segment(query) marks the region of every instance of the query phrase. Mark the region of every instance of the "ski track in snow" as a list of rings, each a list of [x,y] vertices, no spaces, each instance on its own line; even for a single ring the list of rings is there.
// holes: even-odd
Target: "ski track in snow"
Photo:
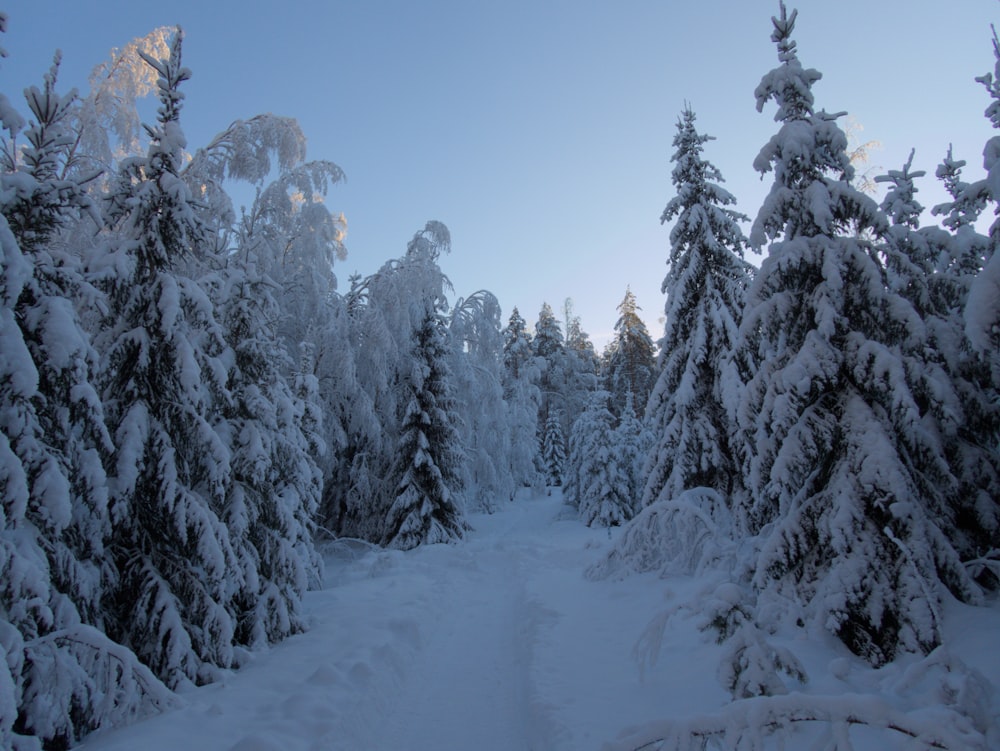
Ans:
[[[473,530],[460,544],[427,546],[408,552],[375,549],[360,545],[337,545],[327,553],[326,589],[307,595],[311,629],[251,658],[249,664],[218,682],[183,694],[184,707],[127,727],[91,735],[81,747],[90,751],[217,749],[221,751],[550,751],[598,748],[627,724],[661,716],[663,702],[648,700],[650,685],[642,686],[630,651],[641,628],[663,603],[662,587],[624,587],[632,596],[619,613],[605,583],[587,582],[582,572],[610,542],[608,530],[585,528],[556,495],[520,500],[491,515],[472,515]],[[646,612],[635,612],[636,595],[646,600]]]

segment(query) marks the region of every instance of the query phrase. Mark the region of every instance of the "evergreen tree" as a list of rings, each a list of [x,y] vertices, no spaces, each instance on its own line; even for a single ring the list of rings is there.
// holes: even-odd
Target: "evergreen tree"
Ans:
[[[521,376],[521,371],[526,367],[531,367],[531,361],[533,357],[532,337],[527,330],[527,324],[515,306],[507,324],[502,333],[504,341],[503,346],[503,362],[509,378],[516,379]]]
[[[565,339],[558,320],[557,320],[551,307],[548,303],[543,303],[539,313],[538,320],[535,325],[535,330],[532,342],[533,352],[535,356],[550,360],[562,352],[565,343]]]
[[[113,532],[109,548],[119,577],[116,589],[107,598],[109,634],[130,647],[170,686],[212,679],[213,666],[228,667],[233,663],[234,620],[227,606],[242,583],[223,515],[230,472],[230,453],[213,422],[230,398],[226,387],[227,371],[219,356],[226,346],[209,297],[197,281],[175,271],[184,256],[204,252],[205,232],[194,211],[191,193],[179,174],[184,142],[178,119],[182,97],[178,86],[191,75],[181,64],[181,33],[177,31],[168,60],[144,59],[160,74],[158,124],[148,128],[151,142],[147,157],[124,160],[109,197],[107,210],[114,232],[109,285],[111,308],[105,338],[106,385],[105,403],[116,446],[110,483]]]
[[[760,552],[751,572],[755,588],[789,591],[803,606],[800,618],[813,620],[837,635],[856,653],[879,665],[905,651],[928,651],[940,642],[939,602],[940,582],[964,599],[975,599],[976,589],[920,493],[919,466],[923,447],[919,411],[905,381],[902,351],[919,320],[910,306],[888,287],[887,272],[867,237],[879,238],[887,232],[886,220],[872,201],[851,186],[846,138],[833,117],[814,109],[812,87],[821,74],[800,64],[791,37],[796,14],[788,15],[782,3],[780,17],[773,19],[780,66],[765,76],[755,92],[759,111],[773,98],[781,128],[754,160],[759,172],[775,171],[775,181],[754,223],[750,240],[758,247],[770,240],[769,252],[751,288],[740,332],[738,357],[752,375],[738,414],[748,449],[747,474],[750,496],[744,522],[759,538]]]
[[[301,599],[309,583],[319,578],[318,558],[313,548],[311,526],[319,495],[319,471],[313,456],[314,448],[300,421],[306,410],[284,377],[286,356],[274,329],[277,305],[266,282],[254,276],[252,270],[234,269],[225,299],[224,325],[234,353],[227,384],[233,399],[227,416],[231,462],[231,479],[227,487],[224,517],[240,572],[241,587],[234,593],[231,607],[236,622],[235,641],[256,648],[305,629]]]
[[[398,477],[394,501],[388,512],[384,545],[406,550],[423,544],[453,541],[462,537],[467,527],[459,501],[463,456],[458,430],[454,423],[455,401],[448,362],[447,332],[440,314],[429,309],[417,331],[411,370],[404,380],[410,396],[403,415],[393,476]]]
[[[602,390],[593,392],[586,408],[574,424],[573,433],[573,449],[569,470],[575,474],[572,487],[574,499],[577,503],[581,518],[588,526],[617,526],[623,524],[634,515],[629,486],[629,459],[623,451],[614,424],[614,418],[609,408],[610,393]]]
[[[557,407],[552,407],[550,411],[543,430],[540,453],[545,480],[548,486],[561,486],[562,482],[565,459],[565,443],[563,431],[561,410]]]
[[[599,384],[600,362],[587,333],[583,330],[579,316],[573,314],[571,299],[567,299],[564,304],[566,323],[566,336],[560,386],[563,430],[565,435],[569,434],[572,424],[585,408],[591,394],[597,389]]]
[[[534,463],[540,401],[538,382],[540,374],[532,349],[532,341],[524,320],[515,307],[503,332],[504,342],[504,398],[508,408],[510,452],[510,473],[516,485],[522,487],[535,487],[543,484]]]
[[[731,439],[735,396],[739,390],[739,379],[733,363],[733,353],[750,273],[748,264],[741,259],[746,242],[738,222],[746,218],[730,207],[736,199],[717,184],[723,177],[713,165],[702,157],[703,147],[712,137],[697,133],[694,112],[688,107],[678,119],[672,178],[678,194],[667,203],[660,222],[676,220],[670,236],[669,270],[660,289],[666,294],[666,319],[660,354],[662,368],[647,404],[646,422],[656,441],[648,460],[642,502],[645,507],[661,499],[678,497],[685,489],[709,486],[727,497],[733,493],[739,474]]]
[[[616,443],[619,447],[622,467],[627,479],[626,496],[632,509],[640,509],[644,482],[644,469],[652,443],[652,435],[644,421],[639,418],[633,407],[632,396],[628,394],[616,428]]]
[[[345,302],[353,354],[353,372],[340,382],[349,389],[341,399],[351,399],[341,418],[345,431],[342,452],[347,460],[338,464],[342,475],[334,484],[346,495],[325,506],[341,509],[338,533],[378,542],[386,539],[389,510],[397,502],[399,445],[403,419],[412,400],[412,380],[418,348],[413,344],[418,331],[424,326],[428,309],[442,315],[447,308],[446,290],[451,285],[437,263],[440,253],[450,248],[450,234],[442,223],[431,221],[409,243],[404,257],[387,262],[378,272],[364,279],[355,280]],[[460,477],[466,469],[458,467]],[[456,484],[451,491],[462,490]]]
[[[980,368],[963,335],[963,310],[967,310],[971,275],[954,262],[956,237],[938,227],[917,228],[922,207],[917,200],[914,180],[925,173],[911,170],[912,154],[902,170],[895,170],[875,180],[891,185],[881,205],[893,222],[882,246],[892,287],[910,302],[921,317],[923,327],[913,332],[903,353],[907,380],[925,423],[925,453],[916,468],[921,482],[921,493],[942,523],[942,529],[963,558],[972,560],[986,555],[995,545],[1000,516],[996,499],[1000,491],[994,447],[986,437],[997,423],[997,409],[989,394],[988,375]],[[962,231],[965,239],[981,244],[974,231]]]
[[[630,395],[634,405],[639,405],[638,411],[639,417],[643,416],[648,398],[655,379],[655,367],[654,346],[645,324],[638,315],[639,307],[631,290],[627,289],[624,298],[618,307],[619,317],[614,327],[615,335],[609,346],[603,372],[605,389],[611,394],[613,412],[620,416]]]
[[[54,586],[72,600],[86,624],[101,625],[101,593],[109,572],[103,567],[104,545],[110,532],[104,463],[112,451],[99,394],[94,386],[99,361],[74,300],[92,311],[102,306],[101,296],[86,280],[79,258],[67,250],[60,232],[84,212],[95,212],[81,177],[60,178],[68,159],[67,146],[71,139],[66,120],[76,96],[60,96],[54,91],[59,58],[45,77],[44,88],[31,87],[24,92],[32,120],[25,132],[27,146],[18,153],[11,142],[5,150],[7,167],[0,179],[4,189],[0,207],[33,270],[18,299],[16,316],[37,371],[38,388],[32,404],[44,437],[42,454],[29,461],[33,487],[46,490],[29,505],[28,515],[43,532]]]
[[[111,450],[100,401],[92,383],[97,359],[72,300],[97,303],[75,257],[63,250],[56,237],[87,203],[81,178],[61,179],[58,173],[66,164],[68,135],[65,120],[74,97],[55,94],[55,64],[41,89],[32,86],[24,92],[33,121],[26,125],[26,148],[13,149],[13,138],[27,123],[0,94],[0,120],[12,138],[4,147],[4,170],[0,177],[0,413],[0,635],[6,669],[0,669],[0,747],[35,748],[37,739],[52,748],[68,746],[98,726],[111,727],[146,711],[168,705],[167,692],[129,652],[100,633],[105,621],[100,599],[113,577],[105,563],[109,526],[104,459]],[[0,13],[0,32],[7,19]]]

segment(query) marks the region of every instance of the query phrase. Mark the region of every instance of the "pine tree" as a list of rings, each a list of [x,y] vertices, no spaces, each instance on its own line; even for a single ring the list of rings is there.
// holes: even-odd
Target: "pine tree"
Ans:
[[[228,402],[226,366],[218,359],[226,344],[209,297],[197,281],[175,270],[184,256],[204,252],[205,232],[193,209],[191,193],[179,175],[184,140],[178,120],[182,96],[178,86],[191,75],[181,64],[181,33],[177,31],[168,60],[144,59],[160,74],[158,124],[148,128],[151,143],[147,157],[124,160],[109,197],[107,213],[114,231],[111,266],[117,274],[109,281],[111,308],[105,340],[106,379],[105,402],[116,445],[110,489],[113,532],[110,548],[119,577],[118,586],[108,597],[109,634],[133,649],[169,686],[212,679],[212,666],[230,667],[235,622],[226,606],[240,585],[228,531],[222,519],[230,473],[230,453],[212,421]]]
[[[756,589],[784,589],[802,603],[802,616],[835,633],[856,653],[879,665],[903,651],[928,651],[940,642],[939,594],[941,582],[963,599],[975,599],[976,589],[920,493],[918,470],[922,446],[919,410],[905,382],[902,350],[919,321],[911,306],[889,288],[887,273],[868,237],[884,237],[888,225],[875,203],[852,187],[846,138],[832,116],[814,110],[812,87],[821,74],[800,65],[791,36],[797,14],[788,15],[782,3],[780,17],[773,19],[780,66],[765,76],[755,92],[759,111],[773,98],[781,128],[754,160],[759,172],[775,171],[775,181],[754,223],[750,239],[757,248],[770,240],[769,252],[751,288],[740,332],[739,361],[756,369],[747,387],[738,418],[748,446],[747,476],[751,500],[744,512],[750,532],[759,536],[760,553],[751,573]]]
[[[627,288],[625,296],[618,307],[619,317],[614,326],[615,335],[610,344],[603,370],[604,388],[611,393],[613,414],[621,415],[629,395],[634,405],[639,405],[637,410],[639,417],[643,416],[646,404],[655,379],[655,366],[654,345],[645,324],[638,315],[639,307],[631,290]]]
[[[712,137],[696,132],[694,112],[688,107],[678,119],[672,178],[678,194],[669,201],[661,217],[661,223],[676,219],[670,238],[669,270],[661,287],[667,298],[665,306],[666,319],[660,354],[662,368],[648,402],[646,420],[655,442],[648,461],[642,502],[645,507],[661,499],[677,498],[684,490],[709,486],[725,496],[731,495],[740,475],[731,439],[735,397],[740,387],[732,356],[750,276],[749,265],[741,258],[747,242],[738,223],[746,218],[731,208],[736,199],[717,184],[723,177],[713,165],[702,157],[703,147]]]
[[[462,537],[467,526],[459,502],[462,463],[464,459],[457,428],[454,424],[455,402],[448,362],[447,334],[441,315],[433,310],[428,310],[416,333],[413,363],[405,382],[410,396],[403,415],[393,476],[398,477],[394,501],[388,512],[384,545],[405,550],[424,544],[454,541]]]

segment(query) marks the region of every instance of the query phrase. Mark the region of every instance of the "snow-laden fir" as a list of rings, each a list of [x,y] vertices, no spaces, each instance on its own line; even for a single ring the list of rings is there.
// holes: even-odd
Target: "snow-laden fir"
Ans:
[[[753,163],[772,186],[749,231],[705,150],[692,105],[681,110],[673,145],[664,313],[659,355],[627,289],[609,346],[598,356],[567,299],[560,315],[545,302],[533,328],[485,289],[457,298],[444,269],[452,242],[447,226],[431,219],[376,272],[339,288],[334,265],[346,257],[346,218],[330,208],[346,177],[333,161],[307,159],[305,137],[295,120],[270,113],[232,122],[205,146],[189,150],[182,128],[185,80],[180,29],[158,29],[125,45],[92,71],[88,93],[59,93],[60,57],[19,103],[0,94],[0,639],[0,749],[70,748],[413,749],[1000,748],[1000,659],[992,645],[1000,622],[1000,321],[999,220],[985,227],[1000,194],[1000,135],[986,143],[981,179],[949,148],[936,171],[950,198],[924,213],[913,158],[874,181],[887,190],[880,203],[859,189],[838,116],[815,108],[820,73],[801,64],[793,36],[797,15],[780,4],[772,26],[780,64],[756,88],[757,110],[775,106],[777,130]],[[994,72],[978,78],[989,98],[986,117],[1000,128],[1000,41],[993,34]],[[141,125],[137,104],[148,95],[159,103],[152,123]],[[758,271],[742,258],[747,248],[766,254]],[[251,197],[237,211],[233,188]]]

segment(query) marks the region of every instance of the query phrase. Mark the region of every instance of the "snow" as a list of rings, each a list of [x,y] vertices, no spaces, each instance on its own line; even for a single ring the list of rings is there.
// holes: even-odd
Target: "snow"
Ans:
[[[582,573],[606,554],[621,531],[585,528],[555,488],[550,496],[517,499],[492,515],[470,515],[474,529],[463,542],[397,551],[345,539],[324,548],[327,588],[306,595],[309,631],[252,656],[247,666],[216,683],[183,692],[180,707],[124,728],[92,734],[81,747],[87,751],[174,751],[179,748],[230,751],[387,751],[632,749],[642,742],[686,732],[744,733],[744,742],[762,734],[755,717],[785,724],[800,740],[821,725],[831,733],[849,733],[856,750],[908,747],[894,725],[976,746],[984,728],[992,723],[995,743],[999,707],[995,696],[1000,657],[991,645],[1000,623],[1000,610],[949,603],[950,648],[874,670],[820,633],[812,640],[777,635],[769,638],[802,661],[810,680],[787,694],[731,702],[716,676],[722,650],[698,618],[683,616],[684,604],[737,592],[734,585],[678,576],[665,580],[652,573],[602,581],[589,580]],[[965,707],[961,717],[945,711],[945,705]],[[872,727],[859,728],[849,720],[856,715]]]

